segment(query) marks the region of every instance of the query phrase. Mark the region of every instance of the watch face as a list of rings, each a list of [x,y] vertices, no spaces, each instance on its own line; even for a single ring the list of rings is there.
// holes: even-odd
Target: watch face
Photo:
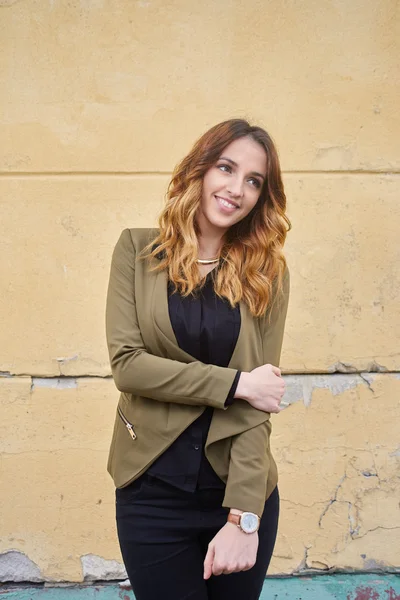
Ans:
[[[244,512],[241,517],[241,522],[240,522],[242,530],[247,533],[252,533],[258,530],[259,520],[257,516],[257,515],[254,514],[249,512]]]

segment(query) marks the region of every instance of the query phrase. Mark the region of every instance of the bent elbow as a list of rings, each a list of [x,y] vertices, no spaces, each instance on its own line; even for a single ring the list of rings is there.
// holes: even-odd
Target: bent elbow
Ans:
[[[133,383],[134,377],[132,374],[128,377],[126,373],[118,367],[112,367],[112,375],[115,385],[119,392],[135,394],[140,392],[136,388]]]
[[[111,358],[110,362],[112,375],[116,388],[122,393],[140,394],[140,384],[139,369],[135,359],[139,356],[142,352],[135,349],[134,352],[130,351],[129,353],[125,352],[124,354],[118,354]]]
[[[114,383],[118,391],[122,393],[133,393],[131,389],[129,389],[129,388],[126,381],[125,380],[114,373],[112,374],[114,382]]]

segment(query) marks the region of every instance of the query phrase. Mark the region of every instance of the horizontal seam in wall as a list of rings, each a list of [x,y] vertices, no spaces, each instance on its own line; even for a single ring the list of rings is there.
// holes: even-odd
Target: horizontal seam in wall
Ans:
[[[73,177],[166,177],[171,177],[173,173],[166,171],[159,171],[155,172],[149,171],[89,171],[37,171],[39,172],[0,171],[0,177],[9,178],[20,178],[24,177],[33,178],[48,177],[46,178]],[[360,176],[396,176],[400,175],[400,169],[398,170],[304,170],[283,170],[281,174],[286,175],[306,176],[304,175],[318,175],[341,176],[345,175]]]

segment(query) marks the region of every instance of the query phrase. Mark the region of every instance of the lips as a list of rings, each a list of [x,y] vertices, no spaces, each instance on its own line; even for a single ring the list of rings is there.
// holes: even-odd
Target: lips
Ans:
[[[235,210],[241,207],[234,201],[215,195],[216,200],[219,202],[220,206],[221,206],[228,210]]]

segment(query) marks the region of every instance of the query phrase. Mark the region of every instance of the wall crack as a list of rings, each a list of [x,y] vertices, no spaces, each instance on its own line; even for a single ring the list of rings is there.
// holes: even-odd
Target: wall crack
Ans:
[[[322,513],[319,519],[318,525],[321,527],[321,524],[324,517],[327,513],[330,507],[336,502],[337,502],[337,496],[341,487],[343,483],[347,477],[347,473],[345,473],[340,480],[335,490],[333,498],[332,497]]]

